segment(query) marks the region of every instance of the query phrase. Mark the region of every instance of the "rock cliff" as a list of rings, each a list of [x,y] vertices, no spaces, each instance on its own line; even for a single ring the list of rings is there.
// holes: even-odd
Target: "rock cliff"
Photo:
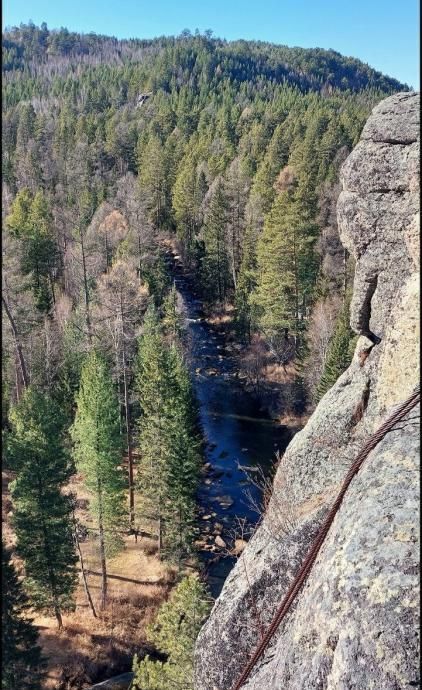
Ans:
[[[388,98],[375,107],[352,154],[346,159],[341,172],[342,191],[337,204],[341,240],[355,257],[356,267],[351,315],[351,327],[360,335],[351,365],[321,401],[305,428],[291,441],[275,478],[273,494],[265,518],[230,574],[208,620],[197,639],[195,690],[229,690],[260,639],[260,627],[266,628],[297,571],[358,450],[400,402],[407,398],[419,381],[419,94],[401,93]],[[305,586],[245,686],[245,690],[401,690],[419,686],[418,617],[419,406],[373,449],[348,491]]]

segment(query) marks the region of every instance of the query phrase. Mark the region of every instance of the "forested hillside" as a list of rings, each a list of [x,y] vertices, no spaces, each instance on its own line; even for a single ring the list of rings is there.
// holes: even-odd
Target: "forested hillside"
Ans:
[[[338,238],[335,213],[339,167],[356,143],[371,108],[387,94],[407,88],[355,59],[320,49],[304,49],[247,41],[228,42],[198,33],[151,40],[121,40],[93,34],[83,35],[28,24],[3,33],[3,220],[3,381],[2,416],[6,469],[12,472],[12,539],[24,571],[27,596],[35,610],[55,615],[60,628],[63,614],[75,608],[76,566],[81,525],[77,502],[65,489],[76,472],[89,500],[85,519],[97,536],[101,582],[101,598],[90,605],[94,616],[108,609],[107,562],[126,547],[123,536],[145,528],[156,536],[158,558],[177,567],[180,576],[194,555],[196,498],[201,448],[194,397],[186,363],[186,344],[164,246],[172,246],[178,251],[208,314],[230,313],[230,326],[246,361],[272,363],[282,371],[289,365],[294,380],[292,410],[312,406],[349,363],[351,335],[347,315],[353,267]],[[205,596],[197,580],[187,579],[179,591],[184,606]],[[182,663],[170,643],[153,633],[177,668]],[[20,659],[13,668],[28,682]],[[144,683],[148,668],[139,667],[139,682]]]

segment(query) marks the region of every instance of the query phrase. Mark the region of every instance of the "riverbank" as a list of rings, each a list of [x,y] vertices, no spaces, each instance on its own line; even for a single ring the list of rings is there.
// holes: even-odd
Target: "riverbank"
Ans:
[[[238,381],[242,386],[243,390],[256,399],[261,411],[276,423],[289,428],[295,433],[305,425],[309,418],[310,414],[306,409],[303,400],[302,391],[298,390],[297,381],[299,372],[294,362],[289,362],[284,366],[278,364],[266,346],[265,341],[257,334],[253,335],[250,343],[246,344],[237,341],[234,319],[234,306],[229,304],[217,311],[213,310],[205,311],[207,322],[224,333],[227,351],[233,354]]]

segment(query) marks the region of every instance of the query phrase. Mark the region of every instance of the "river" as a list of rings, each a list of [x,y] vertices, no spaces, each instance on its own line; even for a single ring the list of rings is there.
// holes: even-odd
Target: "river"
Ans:
[[[258,402],[237,377],[236,359],[229,343],[224,325],[215,325],[205,319],[201,301],[196,293],[192,278],[184,272],[181,262],[177,256],[172,262],[172,271],[181,306],[187,325],[187,338],[188,362],[199,407],[200,426],[205,442],[205,461],[209,470],[201,479],[198,497],[201,514],[200,522],[202,541],[208,541],[207,545],[200,549],[200,559],[205,566],[208,583],[212,596],[218,596],[226,578],[234,564],[235,558],[227,554],[227,549],[214,548],[216,531],[222,528],[220,537],[228,543],[238,518],[246,521],[249,526],[256,524],[258,515],[246,494],[250,493],[257,504],[261,501],[260,491],[250,479],[257,476],[259,466],[267,476],[275,462],[275,452],[284,450],[293,436],[292,430],[273,421],[261,410]]]

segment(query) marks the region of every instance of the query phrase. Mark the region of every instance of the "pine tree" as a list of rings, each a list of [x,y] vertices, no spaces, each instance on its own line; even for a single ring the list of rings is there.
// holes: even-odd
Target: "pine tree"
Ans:
[[[233,285],[236,291],[242,255],[242,243],[244,240],[244,236],[246,224],[246,207],[250,184],[250,179],[245,168],[244,162],[239,158],[235,158],[227,172],[225,186],[228,209],[228,218],[226,234],[226,247],[229,260],[231,277]]]
[[[65,449],[63,435],[63,420],[59,410],[48,396],[29,388],[10,414],[12,430],[7,444],[11,462],[18,475],[10,487],[15,509],[13,522],[17,538],[17,552],[24,560],[26,577],[25,584],[34,609],[54,613],[60,628],[62,625],[62,612],[74,609],[74,592],[76,585],[76,575],[75,564],[77,560],[73,547],[71,518],[72,508],[71,497],[62,491],[72,473],[72,467]]]
[[[177,305],[177,291],[174,283],[163,301],[163,313],[162,324],[166,335],[172,343],[177,342],[181,336],[183,330],[181,314],[178,312]]]
[[[19,187],[27,187],[34,191],[40,182],[40,167],[39,154],[34,137],[35,135],[35,129],[36,115],[32,104],[28,103],[21,105],[19,109],[19,117],[16,135],[16,147],[14,161],[15,173]]]
[[[83,474],[85,486],[91,494],[90,511],[98,526],[102,579],[101,607],[105,608],[107,597],[107,578],[106,557],[118,551],[122,544],[120,532],[125,526],[126,507],[125,482],[121,467],[122,457],[122,439],[120,433],[120,412],[117,396],[105,360],[93,350],[88,357],[82,368],[75,420],[71,433],[74,444],[74,455],[78,470]]]
[[[226,246],[226,224],[228,219],[227,212],[227,200],[224,191],[222,181],[218,179],[211,201],[204,227],[204,233],[205,255],[203,259],[202,270],[202,280],[204,288],[204,292],[208,299],[217,299],[220,303],[224,300],[230,283],[229,262]]]
[[[139,504],[143,519],[156,523],[158,535],[158,551],[161,556],[164,513],[165,489],[165,481],[164,472],[167,456],[167,451],[163,440],[166,421],[165,414],[166,356],[158,316],[154,305],[150,305],[145,315],[142,335],[139,344],[136,372],[136,380],[141,412],[139,423],[139,446],[140,458],[138,467],[137,480],[140,496]]]
[[[261,163],[254,179],[253,192],[254,194],[258,193],[261,197],[264,212],[269,212],[275,196],[274,183],[279,172],[287,162],[288,156],[288,149],[284,137],[284,128],[281,123],[275,129],[271,140],[268,146],[264,157]]]
[[[145,262],[140,274],[140,279],[147,284],[149,293],[153,298],[157,308],[161,306],[170,284],[169,275],[163,254],[158,248],[149,259],[148,263]]]
[[[53,273],[58,260],[57,249],[52,232],[52,221],[50,209],[44,194],[40,191],[33,195],[25,188],[18,192],[13,203],[11,212],[6,219],[7,226],[15,237],[20,241],[21,249],[21,268],[23,275],[30,276],[30,286],[34,295],[37,308],[41,311],[48,312],[55,300]]]
[[[165,551],[168,558],[180,560],[181,556],[190,550],[192,539],[192,527],[195,511],[194,497],[198,473],[198,444],[194,428],[195,420],[195,410],[189,376],[178,347],[174,344],[168,349],[165,344],[160,323],[155,309],[152,305],[146,313],[143,332],[139,345],[137,368],[137,385],[141,410],[139,441],[140,457],[137,482],[139,489],[142,518],[157,524],[158,547],[160,556]]]
[[[355,342],[355,336],[350,326],[350,314],[349,310],[350,302],[350,296],[349,294],[338,317],[331,340],[328,346],[327,354],[324,368],[316,392],[316,401],[318,402],[323,396],[334,384],[342,373],[346,370],[350,363],[353,355],[352,349]]]
[[[199,212],[200,204],[202,200],[199,195],[197,170],[195,156],[190,150],[182,161],[173,187],[172,198],[173,207],[177,224],[178,236],[183,242],[187,255],[190,255],[196,235],[199,229]]]
[[[189,375],[179,348],[173,343],[167,354],[167,421],[165,436],[169,451],[166,471],[167,495],[166,524],[165,535],[167,542],[167,552],[170,558],[175,559],[179,562],[184,555],[191,553],[193,540],[196,509],[195,495],[197,487],[199,468],[199,439],[195,429],[196,409]]]
[[[276,199],[270,214],[265,223],[263,233],[258,242],[257,255],[257,267],[258,281],[256,291],[253,297],[253,302],[259,310],[259,325],[268,337],[276,336],[283,328],[294,329],[297,324],[299,301],[299,274],[298,261],[300,248],[299,221],[295,207],[287,193],[283,193]]]
[[[335,179],[334,171],[331,165],[337,152],[347,141],[343,128],[337,117],[333,115],[330,120],[327,128],[320,140],[319,145],[319,152],[320,162],[318,174],[318,179],[320,182],[328,178],[331,182],[334,177]]]
[[[36,117],[35,111],[31,103],[24,103],[19,109],[19,117],[17,131],[17,146],[25,149],[33,136],[34,136]]]
[[[210,610],[210,605],[205,587],[194,574],[183,579],[173,591],[168,602],[164,603],[161,607],[155,622],[148,630],[148,636],[151,642],[168,657],[167,662],[153,662],[148,656],[140,662],[135,655],[133,665],[134,675],[133,690],[174,690],[174,688],[183,688],[183,690],[193,690],[193,657],[195,640]]]
[[[313,245],[315,241],[315,226],[307,220],[309,216],[293,191],[284,191],[276,199],[269,215],[266,219],[263,232],[258,242],[257,257],[257,287],[250,301],[257,307],[259,325],[266,337],[276,343],[285,329],[293,333],[297,343],[302,329],[302,324],[304,300],[314,281],[315,263],[313,252]]]
[[[168,220],[169,207],[169,192],[168,177],[169,173],[163,144],[158,136],[151,136],[144,147],[142,139],[138,141],[138,155],[139,177],[140,182],[147,192],[148,196],[148,208],[150,213],[150,217],[156,229],[162,229]]]
[[[39,191],[35,195],[32,203],[28,220],[30,235],[22,266],[23,273],[33,272],[33,287],[38,308],[43,311],[48,311],[55,302],[54,281],[53,277],[54,269],[57,263],[57,248],[53,237],[51,212],[45,195]]]
[[[251,302],[250,298],[256,287],[257,274],[256,259],[256,239],[251,227],[246,229],[243,247],[243,252],[235,294],[235,325],[240,337],[250,342],[254,318],[254,308]]]
[[[135,335],[136,327],[142,313],[146,299],[146,290],[141,288],[135,267],[120,258],[114,260],[108,271],[101,276],[97,283],[96,298],[97,305],[93,310],[93,323],[94,331],[104,351],[109,347],[113,354],[114,365],[112,374],[117,381],[119,399],[124,409],[124,422],[129,484],[129,511],[130,529],[134,528],[135,511],[134,506],[134,469],[132,453],[131,393],[132,365],[136,340]]]
[[[41,650],[37,643],[38,639],[38,632],[28,617],[29,601],[18,578],[10,557],[10,553],[2,541],[2,690],[40,690],[45,662],[41,655]]]

